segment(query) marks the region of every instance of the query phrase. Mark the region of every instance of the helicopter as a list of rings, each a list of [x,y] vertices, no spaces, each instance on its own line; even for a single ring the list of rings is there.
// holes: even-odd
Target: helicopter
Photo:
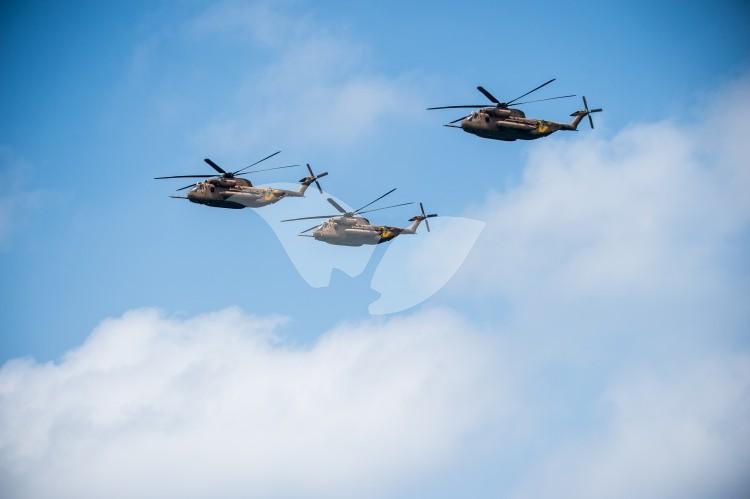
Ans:
[[[251,181],[241,176],[266,171],[296,167],[301,165],[290,165],[250,171],[245,171],[282,152],[278,151],[250,165],[233,172],[226,171],[209,158],[203,160],[221,175],[183,175],[158,177],[154,179],[193,178],[204,178],[208,179],[176,189],[179,191],[192,188],[185,196],[169,196],[176,199],[186,199],[194,203],[215,207],[234,209],[251,208],[256,208],[275,203],[286,197],[303,197],[309,186],[314,183],[322,195],[323,191],[318,180],[329,173],[314,174],[309,162],[306,166],[310,175],[299,180],[301,185],[297,191],[258,186],[254,186]]]
[[[538,119],[527,118],[524,112],[519,109],[509,107],[532,103],[574,97],[574,94],[520,102],[516,102],[553,82],[554,78],[546,82],[516,98],[506,102],[501,102],[481,85],[476,88],[495,106],[490,106],[486,104],[443,106],[427,108],[427,110],[469,108],[480,108],[475,111],[450,122],[443,126],[462,129],[466,132],[485,138],[505,141],[526,140],[532,140],[547,136],[559,130],[576,131],[580,122],[587,116],[591,129],[594,125],[591,114],[604,111],[602,108],[589,109],[586,97],[583,95],[583,109],[572,113],[573,120],[569,123],[560,123]],[[460,126],[454,124],[460,122]]]
[[[409,219],[412,224],[407,227],[380,226],[371,224],[369,220],[360,215],[391,208],[414,204],[412,201],[368,210],[364,210],[395,191],[394,188],[358,209],[351,211],[347,211],[331,198],[326,199],[340,214],[334,215],[313,216],[281,220],[284,222],[317,219],[329,219],[324,222],[309,228],[298,234],[299,236],[310,237],[329,244],[343,246],[351,246],[374,245],[389,241],[402,234],[415,234],[420,223],[424,220],[428,233],[430,229],[428,218],[437,217],[437,214],[426,214],[421,201],[419,204],[421,213]],[[312,236],[306,233],[313,231]]]

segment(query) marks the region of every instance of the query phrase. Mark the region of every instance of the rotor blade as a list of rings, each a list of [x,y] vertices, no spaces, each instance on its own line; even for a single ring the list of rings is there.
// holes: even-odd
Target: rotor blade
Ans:
[[[171,198],[178,199],[188,199],[187,197],[181,196],[174,196],[170,195],[169,197]]]
[[[297,167],[301,165],[285,165],[287,166],[282,166],[264,169],[256,170],[254,170],[250,172],[245,172],[237,174],[233,174],[236,176],[239,176],[261,172],[288,168]]]
[[[327,201],[333,206],[341,213],[345,213],[344,214],[348,213],[344,208],[339,205],[336,201],[331,198],[327,198]]]
[[[514,103],[515,106],[531,103],[541,102],[546,101],[565,98],[573,97],[577,96],[574,94],[570,94],[572,95],[569,95],[540,99],[528,101],[518,102]]]
[[[461,117],[448,123],[450,125],[456,123],[460,121],[462,121],[466,118],[472,115],[470,114]]]
[[[585,112],[589,122],[591,129],[594,129],[593,119],[592,119],[590,111],[588,105],[587,100],[585,96],[582,96],[582,100],[584,105]]]
[[[154,177],[154,179],[163,179],[182,178],[208,178],[215,177],[215,175],[178,175],[176,176],[175,176]]]
[[[250,168],[274,156],[280,153],[281,152],[280,150],[263,158],[259,160],[252,164],[242,168],[241,169],[234,172],[232,173],[235,175],[238,173]]]
[[[354,214],[358,213],[365,208],[371,205],[395,191],[398,188],[394,188],[389,191],[363,206],[353,212]]]
[[[522,98],[534,92],[551,83],[557,79],[554,78],[550,80],[529,91],[522,95],[512,100],[507,102],[506,105],[509,105]]]
[[[480,105],[458,105],[446,106],[434,107],[426,108],[426,110],[452,109],[467,108],[482,108],[491,107],[486,104],[482,104]]]
[[[592,109],[588,112],[592,113],[601,112],[603,111],[603,108],[594,108],[596,109]]]
[[[388,206],[374,209],[370,210],[362,211],[357,212],[358,215],[374,212],[391,208],[408,205],[414,204],[414,202],[404,202],[406,203],[402,203]]]
[[[479,91],[492,102],[495,104],[500,104],[500,101],[484,88],[481,86],[476,86],[477,90]]]
[[[456,128],[458,129],[460,129],[463,127],[459,126],[450,124],[446,124],[442,126]]]
[[[301,235],[306,233],[321,226],[323,224],[318,224],[316,225],[311,227],[300,232],[298,235]]]
[[[322,188],[318,181],[316,176],[313,171],[309,163],[307,163],[307,168],[309,172],[311,177],[312,177],[315,184],[321,195],[323,192]]]
[[[429,222],[428,221],[423,207],[423,203],[421,201],[419,204],[421,213],[424,219],[427,230],[430,232]]]
[[[318,216],[302,217],[298,218],[288,219],[281,220],[281,222],[286,222],[304,220],[321,219],[328,218],[332,218],[337,216],[339,215],[327,215],[323,216]]]
[[[180,191],[181,191],[192,187],[196,185],[196,183],[194,183],[180,188],[175,190]]]
[[[228,173],[220,167],[214,162],[210,159],[205,157],[204,161],[210,166],[222,175]]]

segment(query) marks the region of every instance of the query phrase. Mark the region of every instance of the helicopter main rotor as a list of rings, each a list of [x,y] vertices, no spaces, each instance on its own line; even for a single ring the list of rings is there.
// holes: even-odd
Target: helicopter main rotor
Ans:
[[[245,171],[257,165],[262,162],[275,156],[282,151],[277,151],[247,166],[235,171],[227,171],[225,170],[208,157],[203,160],[220,175],[183,175],[156,177],[153,179],[193,178],[216,178],[229,179],[253,173],[296,167],[301,165],[288,165],[264,169],[249,171]],[[179,191],[191,188],[198,183],[193,183],[176,190]]]
[[[520,102],[516,102],[536,91],[557,80],[553,78],[529,91],[509,101],[503,102],[498,99],[482,86],[476,86],[477,90],[481,93],[493,104],[495,108],[503,109],[507,109],[512,105],[516,106],[526,104],[545,101],[560,99],[564,98],[575,97],[575,94],[566,95]],[[431,107],[426,110],[451,109],[474,109],[491,107],[486,104],[471,104],[467,105],[458,105]],[[461,121],[471,115],[470,114],[461,117],[448,123],[448,126]]]
[[[342,207],[332,198],[327,198],[327,200],[339,213],[335,214],[294,218],[281,220],[281,222],[285,222],[318,219],[328,219],[340,216],[352,217],[387,209],[414,204],[414,202],[407,202],[366,210],[365,209],[394,192],[398,188],[394,188],[383,194],[372,201],[357,209],[352,211],[347,211]],[[322,224],[318,224],[298,233],[302,235],[320,226]]]

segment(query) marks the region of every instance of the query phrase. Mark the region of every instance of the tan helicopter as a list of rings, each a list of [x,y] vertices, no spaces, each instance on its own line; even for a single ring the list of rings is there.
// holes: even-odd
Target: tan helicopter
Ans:
[[[177,189],[177,191],[192,188],[186,196],[169,196],[178,199],[186,199],[192,202],[209,206],[233,209],[256,208],[275,203],[286,197],[303,197],[309,186],[314,182],[321,195],[323,191],[317,180],[329,174],[325,172],[316,175],[309,164],[306,165],[310,175],[299,180],[301,185],[297,191],[258,186],[254,186],[251,181],[241,176],[266,171],[296,167],[301,165],[290,165],[258,170],[246,171],[264,161],[282,152],[278,151],[252,164],[234,172],[227,172],[209,158],[203,160],[221,175],[185,175],[158,177],[154,179],[191,178],[204,178],[208,179]]]
[[[569,124],[537,119],[526,118],[524,112],[519,109],[508,107],[525,104],[572,97],[576,95],[567,95],[521,102],[516,102],[556,80],[552,79],[508,102],[502,102],[481,86],[476,87],[480,92],[495,105],[491,107],[485,104],[477,105],[463,105],[432,107],[426,110],[468,108],[481,108],[476,111],[450,122],[444,126],[462,129],[466,132],[485,138],[507,141],[524,140],[532,140],[547,136],[559,130],[576,131],[579,124],[584,117],[588,117],[592,130],[594,125],[590,114],[603,111],[603,108],[589,109],[585,95],[583,99],[584,109],[572,113],[573,120]],[[460,122],[460,127],[454,124]]]
[[[422,203],[419,203],[421,214],[408,219],[412,224],[408,227],[397,227],[372,225],[369,220],[359,215],[391,208],[413,204],[413,202],[403,203],[362,211],[392,193],[397,189],[394,188],[369,203],[354,211],[347,211],[331,198],[326,199],[341,215],[312,216],[282,220],[284,222],[318,219],[329,219],[305,230],[297,235],[308,237],[312,237],[319,241],[334,245],[351,246],[374,245],[389,241],[402,234],[415,234],[420,223],[424,220],[428,231],[430,231],[428,219],[439,215],[425,213]],[[314,230],[312,235],[305,234]]]

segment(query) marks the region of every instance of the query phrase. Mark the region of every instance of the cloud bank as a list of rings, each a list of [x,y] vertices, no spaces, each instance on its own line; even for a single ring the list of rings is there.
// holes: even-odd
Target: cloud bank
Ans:
[[[463,439],[496,412],[509,382],[494,364],[497,352],[489,341],[471,332],[471,327],[452,313],[435,311],[401,319],[341,327],[324,335],[311,347],[294,347],[275,336],[283,320],[247,316],[234,308],[185,320],[167,318],[152,310],[138,310],[104,322],[82,346],[71,351],[59,363],[39,364],[29,360],[13,360],[0,369],[0,466],[3,497],[23,498],[152,497],[318,497],[382,495],[401,481],[445,465],[461,448]],[[491,387],[481,381],[488,378],[495,380]]]

